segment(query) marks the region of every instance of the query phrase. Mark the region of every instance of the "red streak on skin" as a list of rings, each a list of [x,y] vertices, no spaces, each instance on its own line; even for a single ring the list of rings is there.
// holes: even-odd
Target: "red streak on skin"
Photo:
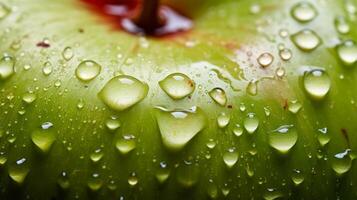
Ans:
[[[46,43],[42,41],[42,42],[37,43],[36,46],[38,47],[45,48],[49,48],[50,46],[50,44]]]
[[[102,17],[107,23],[112,24],[115,29],[123,30],[130,33],[137,35],[145,35],[145,30],[144,30],[136,25],[135,20],[138,15],[139,10],[142,0],[79,0],[86,4],[89,9]],[[154,32],[150,34],[150,36],[161,37],[167,36],[171,36],[189,31],[193,26],[193,22],[188,18],[180,14],[174,10],[167,6],[162,5],[159,9],[159,14],[162,21],[162,25],[156,28]]]

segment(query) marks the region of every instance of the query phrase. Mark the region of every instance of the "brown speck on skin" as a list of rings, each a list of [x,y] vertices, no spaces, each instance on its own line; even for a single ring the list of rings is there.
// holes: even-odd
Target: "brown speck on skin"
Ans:
[[[84,29],[80,28],[78,30],[79,33],[84,33]]]
[[[234,107],[232,105],[228,105],[227,108],[232,109]]]
[[[288,102],[286,98],[283,103],[283,109],[286,110],[288,109]]]
[[[50,46],[51,45],[45,42],[42,41],[36,44],[37,47],[45,48],[49,48]]]
[[[346,141],[349,147],[350,147],[350,143],[348,134],[347,129],[343,128],[341,128],[341,133]]]

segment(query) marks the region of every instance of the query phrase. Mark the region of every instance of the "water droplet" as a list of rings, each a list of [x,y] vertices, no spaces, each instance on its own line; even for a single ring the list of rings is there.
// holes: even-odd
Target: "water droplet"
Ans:
[[[258,128],[259,124],[259,120],[258,119],[254,113],[248,113],[248,114],[244,121],[244,127],[249,134],[251,134],[255,132]]]
[[[214,147],[218,144],[213,140],[215,139],[209,139],[209,140],[206,144],[206,146],[210,149],[216,148]]]
[[[7,161],[7,157],[5,152],[1,151],[0,154],[0,167],[4,165]]]
[[[31,135],[31,139],[34,144],[44,153],[47,153],[50,149],[55,140],[55,136],[53,132],[49,130],[48,130],[52,125],[48,126],[50,125],[44,123],[43,125],[42,123],[42,129],[40,130],[35,130]]]
[[[25,93],[22,98],[22,99],[25,103],[30,104],[35,101],[37,97],[35,97],[37,96],[33,93],[28,92],[30,93]]]
[[[105,154],[101,151],[103,150],[99,148],[97,149],[90,155],[90,158],[93,162],[97,162],[101,160],[104,155]]]
[[[50,62],[46,62],[43,67],[42,70],[43,74],[47,76],[51,74],[52,72],[52,64]]]
[[[67,172],[63,171],[62,171],[59,176],[57,180],[57,184],[63,189],[68,189],[70,185],[69,178],[67,174]]]
[[[206,120],[205,115],[201,109],[197,107],[193,107],[188,110],[178,110],[170,111],[166,109],[161,107],[157,107],[158,109],[157,116],[157,120],[163,142],[163,143],[169,150],[177,151],[181,149],[190,141],[204,128],[206,124]]]
[[[8,56],[4,56],[0,61],[0,80],[4,80],[8,78],[14,74],[15,72],[14,65],[15,67],[15,61],[12,57]]]
[[[156,178],[159,183],[162,184],[168,179],[170,175],[170,171],[165,162],[160,162],[160,166],[155,175]]]
[[[268,188],[266,192],[263,195],[264,200],[274,200],[279,199],[283,197],[283,194],[279,191],[276,189],[272,188]]]
[[[276,76],[280,78],[282,78],[285,74],[285,69],[282,67],[278,67],[276,70]]]
[[[95,191],[97,191],[102,188],[103,182],[99,174],[97,173],[93,173],[89,178],[87,185],[90,190]]]
[[[15,164],[10,166],[9,169],[8,174],[9,172],[9,177],[14,181],[19,184],[22,184],[27,176],[30,170],[29,169],[27,165],[27,161],[26,158],[21,158],[15,162]]]
[[[186,188],[189,188],[193,186],[198,182],[200,173],[198,172],[200,171],[199,167],[195,165],[190,162],[185,162],[185,164],[179,165],[179,167],[177,169],[177,174],[176,172],[177,178],[177,180],[180,185]]]
[[[257,59],[258,63],[264,68],[267,67],[272,64],[272,63],[274,59],[273,55],[272,55],[269,53],[264,53],[260,55]]]
[[[68,61],[72,59],[74,55],[74,53],[71,47],[67,47],[63,50],[62,54],[63,58]]]
[[[92,80],[100,74],[101,70],[101,66],[97,63],[93,61],[89,60],[86,60],[82,62],[77,66],[75,73],[78,79],[79,79],[82,81],[90,81]]]
[[[330,137],[328,133],[328,129],[325,127],[326,128],[322,128],[318,129],[318,134],[317,138],[321,146],[324,146],[329,143],[330,139]]]
[[[253,80],[249,82],[246,88],[246,92],[249,94],[253,96],[257,95],[258,91],[258,82],[259,81]]]
[[[280,49],[279,54],[282,60],[287,61],[291,59],[292,57],[292,53],[290,49],[285,48],[281,50]]]
[[[209,180],[207,187],[206,185],[207,189],[207,193],[211,200],[212,199],[216,199],[218,196],[218,189],[216,184],[211,180]]]
[[[303,30],[298,32],[292,35],[291,38],[294,44],[300,49],[304,51],[311,51],[315,49],[321,44],[321,40],[319,36],[313,31],[309,29],[305,29]]]
[[[118,111],[122,111],[129,108],[142,100],[147,96],[148,90],[148,85],[144,83],[133,77],[125,75],[121,75],[116,77],[115,77],[108,82],[103,88],[100,92],[99,95],[103,102],[109,107],[114,110]]]
[[[296,186],[300,185],[304,180],[304,178],[305,180],[304,175],[300,170],[294,169],[291,177],[292,180],[295,185]]]
[[[350,27],[344,16],[339,16],[335,18],[335,27],[337,31],[341,34],[345,34],[349,33],[350,29]]]
[[[0,2],[0,20],[4,19],[5,17],[9,15],[11,11],[7,6]]]
[[[304,74],[304,87],[307,93],[313,98],[317,100],[321,100],[322,99],[326,96],[329,91],[331,86],[331,82],[329,77],[327,73],[324,70],[320,69],[314,69]]]
[[[332,169],[339,175],[345,174],[345,173],[349,171],[352,165],[352,160],[350,156],[349,155],[351,150],[350,149],[346,149],[346,150],[340,153],[334,155],[334,156],[331,160]]]
[[[231,168],[237,163],[238,159],[238,152],[236,152],[235,148],[229,148],[228,151],[226,151],[223,155],[223,160],[225,164],[228,168]]]
[[[290,101],[288,105],[288,109],[291,113],[295,114],[299,112],[302,107],[302,104],[297,100],[294,100]]]
[[[336,47],[338,56],[339,58],[345,65],[350,66],[355,65],[357,62],[357,46],[354,41],[350,40],[348,40],[343,42]]]
[[[317,16],[317,12],[315,8],[311,3],[307,2],[300,2],[298,3],[292,7],[291,11],[291,15],[292,15],[294,19],[300,22],[308,22],[312,20]]]
[[[212,89],[209,93],[209,96],[217,103],[221,106],[225,106],[227,102],[227,99],[226,94],[224,90],[220,88],[216,88]]]
[[[111,117],[110,119],[106,120],[106,125],[109,130],[113,131],[119,128],[120,128],[121,124],[121,122],[115,117]]]
[[[180,73],[173,73],[168,76],[164,79],[159,82],[160,87],[162,88],[164,92],[172,98],[175,99],[181,99],[191,94],[195,89],[195,84],[189,77],[184,74]]]
[[[278,127],[278,128],[270,133],[269,134],[269,142],[270,146],[282,153],[286,153],[296,144],[298,137],[297,131],[296,130],[293,125],[285,125]]]
[[[229,124],[230,120],[230,116],[227,114],[223,112],[217,117],[217,123],[220,128],[224,128]]]
[[[116,147],[119,152],[124,155],[127,154],[135,149],[136,147],[135,137],[132,135],[124,135],[122,138],[118,139],[116,143]]]
[[[238,124],[237,123],[233,130],[234,135],[238,137],[240,137],[243,133],[243,128]]]
[[[133,187],[137,185],[139,180],[138,179],[135,173],[131,173],[131,174],[128,179],[128,182],[131,187]]]

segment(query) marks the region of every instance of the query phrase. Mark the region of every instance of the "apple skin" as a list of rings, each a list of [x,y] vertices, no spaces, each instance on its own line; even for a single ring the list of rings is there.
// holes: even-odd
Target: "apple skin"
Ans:
[[[317,17],[309,23],[299,23],[290,16],[290,8],[299,1],[262,0],[253,2],[245,0],[206,1],[204,7],[194,19],[195,28],[187,33],[164,38],[146,38],[131,35],[117,29],[111,20],[94,13],[79,1],[71,0],[3,0],[2,4],[12,11],[0,21],[0,52],[15,59],[15,72],[12,76],[0,81],[0,131],[0,153],[7,159],[0,167],[0,199],[126,199],[203,199],[207,198],[230,199],[276,199],[357,199],[357,168],[353,161],[350,169],[344,175],[337,175],[331,166],[335,154],[351,149],[351,154],[357,149],[357,109],[356,105],[357,91],[354,85],[357,79],[355,66],[347,67],[339,60],[334,46],[341,40],[349,39],[357,40],[357,22],[350,16],[350,33],[343,35],[337,33],[334,24],[335,16],[346,14],[344,1],[310,1],[318,11]],[[206,126],[182,149],[174,153],[163,145],[157,119],[155,106],[164,106],[174,109],[185,109],[196,106],[202,109],[207,119]],[[118,74],[130,75],[147,84],[150,89],[145,99],[126,110],[119,112],[112,110],[97,96],[108,81]],[[312,99],[304,90],[302,75],[307,66],[317,66],[325,69],[331,81],[331,88],[326,97],[321,100]],[[168,75],[177,72],[188,75],[197,86],[192,95],[181,100],[172,100],[157,84]],[[268,135],[279,126],[293,124],[298,134],[297,143],[284,155],[269,146]],[[322,45],[310,52],[301,51],[290,40],[279,36],[279,30],[286,29],[292,34],[308,27],[316,32],[322,40]],[[46,122],[52,122],[51,132],[57,137],[48,152],[40,152],[31,139],[31,135]],[[90,82],[83,82],[75,76],[76,67],[84,60],[92,60],[101,65],[101,73]],[[232,132],[237,123],[243,125],[248,113],[254,113],[259,120],[259,128],[252,134],[244,133],[238,138]],[[136,148],[126,155],[121,155],[115,146],[116,141],[128,133],[135,136]],[[224,108],[211,99],[207,92],[216,87],[223,88],[229,100]],[[15,182],[8,174],[17,166],[16,161],[26,159],[20,170],[29,170],[21,184]],[[233,146],[239,154],[238,162],[230,169],[226,167],[222,157]],[[160,185],[155,177],[163,160],[171,171],[168,180]],[[270,52],[274,57],[273,64],[265,68],[260,67],[256,60],[263,52]],[[278,43],[284,43],[292,52],[293,57],[287,63],[279,58]],[[318,130],[326,126],[331,141],[322,148],[317,139]],[[286,104],[296,98],[303,106],[297,114],[289,113]],[[116,131],[107,130],[106,121],[115,115],[122,124]],[[218,128],[217,117],[223,112],[230,116],[230,124],[224,128]],[[295,187],[292,178],[295,169],[302,172],[305,181]],[[250,95],[246,88],[251,80],[258,80],[258,94]],[[193,13],[195,9],[187,5],[200,5],[194,1],[185,1],[176,6]],[[96,191],[91,190],[87,183],[93,183],[93,174],[99,174],[98,183],[102,186]],[[63,190],[58,183],[63,172],[68,176],[69,187]],[[100,161],[94,162],[89,158],[98,147],[104,154]],[[23,96],[30,91],[36,95],[36,100],[29,104],[23,101]],[[62,52],[67,46],[73,49],[73,58],[65,60]],[[45,62],[51,63],[52,72],[48,75],[43,74]],[[285,68],[285,75],[281,78],[275,77],[278,66]],[[250,10],[255,3],[260,6],[260,13],[252,14]],[[209,149],[207,145],[211,138],[216,142],[215,148]],[[45,48],[37,44],[48,41],[49,47]],[[133,172],[138,181],[137,185],[133,186]],[[115,184],[116,190],[108,189]]]

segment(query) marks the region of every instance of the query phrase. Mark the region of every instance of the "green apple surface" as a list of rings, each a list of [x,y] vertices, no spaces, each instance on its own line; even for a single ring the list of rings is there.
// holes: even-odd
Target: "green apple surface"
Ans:
[[[79,0],[0,0],[0,199],[253,199],[357,199],[357,167],[354,162],[357,145],[357,73],[356,69],[357,61],[357,2],[353,0],[239,0],[169,1],[170,5],[193,17],[194,28],[188,32],[160,38],[131,35],[121,30]]]

